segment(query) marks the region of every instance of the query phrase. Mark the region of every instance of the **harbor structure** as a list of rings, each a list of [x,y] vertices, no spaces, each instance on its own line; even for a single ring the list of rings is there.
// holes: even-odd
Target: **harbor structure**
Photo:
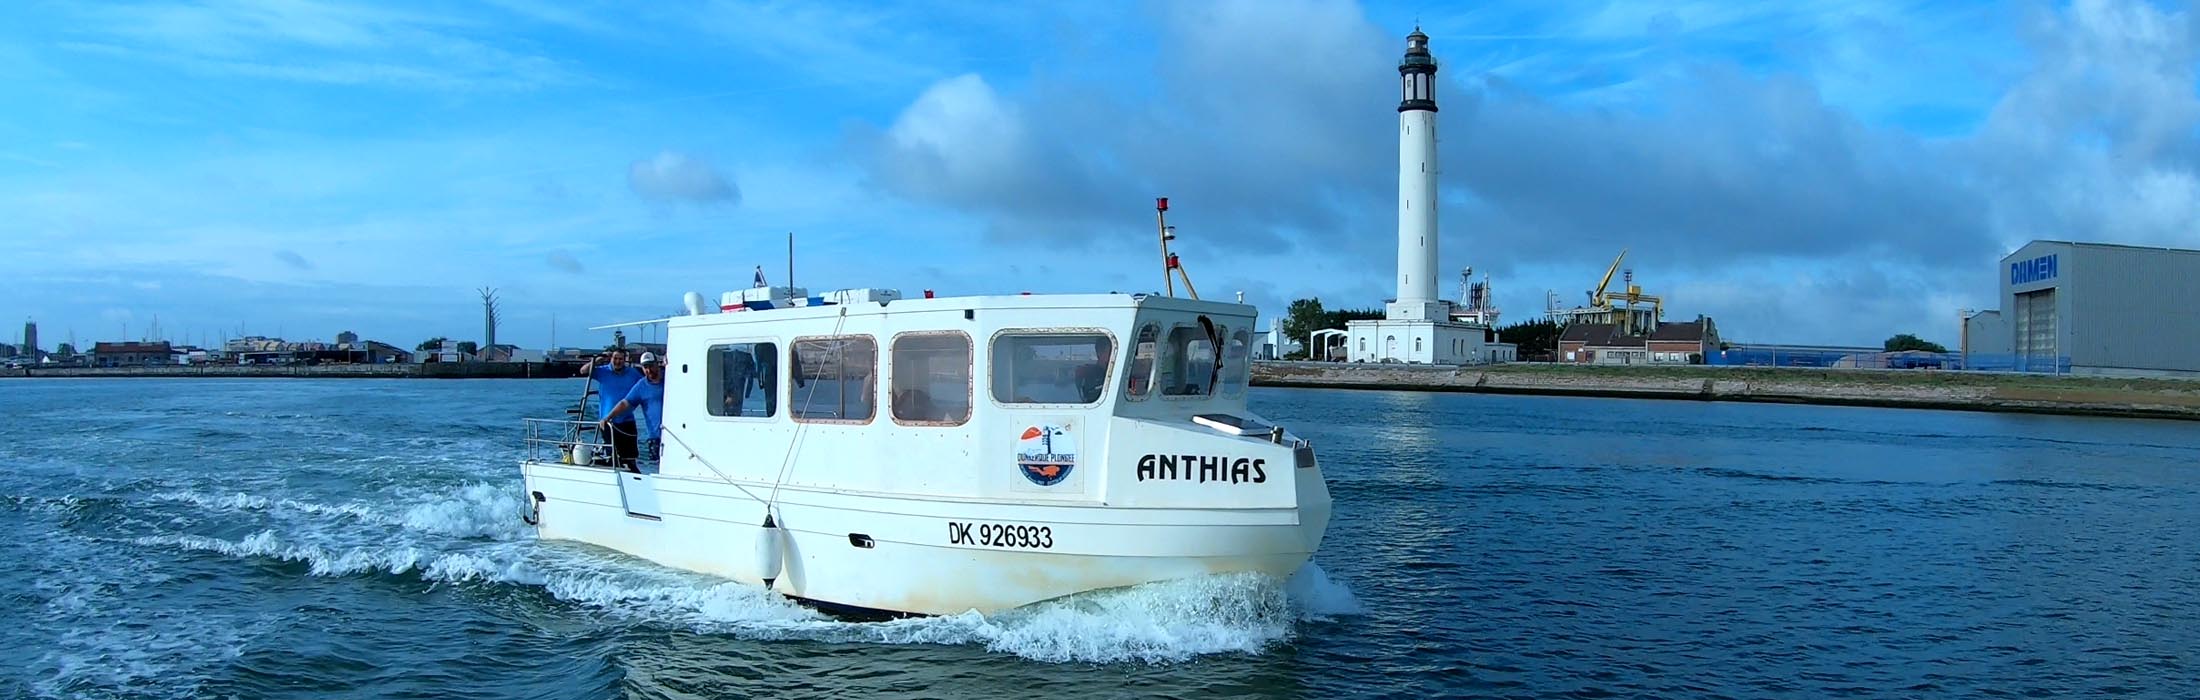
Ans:
[[[130,367],[174,365],[178,363],[171,344],[165,341],[125,341],[112,343],[106,342],[96,343],[93,349],[91,364],[96,367]]]
[[[1479,364],[1514,360],[1514,346],[1498,342],[1490,325],[1457,321],[1455,304],[1437,297],[1437,259],[1439,247],[1437,178],[1439,174],[1436,131],[1438,109],[1435,93],[1438,65],[1428,47],[1428,37],[1417,28],[1407,36],[1407,51],[1398,66],[1401,101],[1397,108],[1399,119],[1399,177],[1397,295],[1385,307],[1385,318],[1347,322],[1348,357],[1355,362],[1390,362],[1424,364]]]
[[[1559,342],[1560,361],[1581,364],[1662,365],[1701,364],[1722,346],[1716,325],[1709,317],[1699,317],[1696,321],[1659,324],[1649,333],[1635,334],[1622,333],[1620,325],[1607,323],[1575,323],[1564,326]]]
[[[484,326],[482,348],[492,348],[498,345],[496,333],[501,320],[500,301],[494,288],[481,288],[479,292],[483,305],[483,320]]]
[[[1654,333],[1662,320],[1662,297],[1647,294],[1635,283],[1634,272],[1631,268],[1624,270],[1622,291],[1610,292],[1610,283],[1616,274],[1621,274],[1627,251],[1623,249],[1594,288],[1586,292],[1588,299],[1587,305],[1564,309],[1554,304],[1547,312],[1548,318],[1557,325],[1568,327],[1584,324],[1608,325],[1610,333],[1617,336],[1639,336]]]
[[[2035,239],[2003,257],[1997,267],[2000,308],[1966,315],[1959,350],[1969,368],[2107,376],[2200,375],[2200,355],[2191,351],[2200,344],[2200,310],[2192,302],[2200,299],[2200,250]]]

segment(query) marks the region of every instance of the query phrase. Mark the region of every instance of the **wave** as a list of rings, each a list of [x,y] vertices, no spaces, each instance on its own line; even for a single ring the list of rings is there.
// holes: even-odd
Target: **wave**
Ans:
[[[518,492],[507,486],[474,482],[453,491],[423,495],[412,506],[400,507],[359,502],[327,504],[238,493],[219,495],[188,491],[175,491],[153,494],[152,501],[188,504],[209,510],[232,512],[270,512],[346,518],[447,537],[516,540],[531,537],[531,533],[518,518],[525,504]]]
[[[877,622],[851,622],[832,618],[760,588],[655,566],[623,557],[598,555],[536,542],[499,542],[461,551],[438,551],[410,545],[337,547],[294,541],[270,529],[232,540],[192,535],[160,535],[137,538],[136,543],[237,557],[274,559],[300,565],[313,576],[396,575],[443,583],[529,586],[553,598],[627,620],[749,639],[860,643],[970,645],[1041,662],[1169,663],[1217,653],[1258,653],[1293,637],[1299,621],[1328,621],[1365,612],[1351,592],[1312,563],[1285,582],[1258,574],[1225,574],[1084,593],[987,616],[978,613]]]
[[[1996,480],[1988,483],[1997,486],[2011,486],[2041,488],[2088,490],[2105,491],[2134,490],[2142,488],[2138,486],[2084,482],[2070,482],[2039,479],[2022,478]]]
[[[1762,473],[1736,469],[1713,467],[1699,467],[1694,471],[1707,476],[1736,479],[1781,482],[1830,484],[1851,483],[1845,480],[1834,478]]]

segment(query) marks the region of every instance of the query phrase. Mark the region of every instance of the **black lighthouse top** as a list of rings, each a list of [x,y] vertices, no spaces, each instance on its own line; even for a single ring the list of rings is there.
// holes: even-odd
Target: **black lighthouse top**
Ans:
[[[1427,47],[1428,37],[1417,28],[1407,36],[1407,50],[1398,67],[1401,78],[1401,92],[1402,100],[1398,108],[1399,112],[1416,110],[1437,111],[1434,95],[1434,77],[1438,67]]]

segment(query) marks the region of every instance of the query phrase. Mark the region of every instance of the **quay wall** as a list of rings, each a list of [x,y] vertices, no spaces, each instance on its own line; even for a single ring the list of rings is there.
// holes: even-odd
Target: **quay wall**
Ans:
[[[1905,370],[1830,370],[1691,366],[1669,367],[1634,367],[1516,364],[1474,367],[1352,364],[1309,362],[1255,362],[1251,379],[1254,386],[1363,389],[1837,405],[2159,418],[2200,420],[2200,381],[2171,379],[2132,379]]]
[[[193,378],[441,378],[462,379],[485,378],[570,378],[576,376],[579,363],[531,363],[437,362],[433,363],[287,365],[217,365],[96,368],[82,367],[38,367],[0,371],[0,377],[64,378],[186,377]]]

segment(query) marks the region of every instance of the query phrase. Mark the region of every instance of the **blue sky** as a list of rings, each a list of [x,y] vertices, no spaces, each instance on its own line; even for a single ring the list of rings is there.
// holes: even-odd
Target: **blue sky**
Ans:
[[[582,327],[675,310],[681,293],[746,287],[756,264],[783,282],[786,232],[798,235],[797,283],[814,288],[881,286],[946,294],[1153,290],[1152,196],[1170,196],[1184,259],[1209,297],[1242,291],[1269,316],[1304,295],[1333,306],[1375,307],[1394,291],[1396,59],[1417,19],[1441,61],[1442,269],[1491,273],[1509,321],[1540,314],[1549,291],[1574,305],[1622,246],[1641,286],[1670,300],[1669,318],[1713,314],[1730,340],[1871,344],[1900,331],[1953,343],[1957,308],[1991,308],[1997,258],[2033,237],[2200,247],[2199,20],[2182,4],[2105,0],[2055,4],[1910,2],[1208,2],[1103,3],[489,2],[474,4],[239,0],[219,3],[16,3],[0,28],[0,294],[0,318],[36,318],[49,348],[72,330],[80,342],[144,334],[154,317],[171,340],[196,342],[242,332],[324,340],[345,329],[408,346],[428,336],[478,337],[477,287],[502,289],[505,342],[568,344],[604,341]]]

